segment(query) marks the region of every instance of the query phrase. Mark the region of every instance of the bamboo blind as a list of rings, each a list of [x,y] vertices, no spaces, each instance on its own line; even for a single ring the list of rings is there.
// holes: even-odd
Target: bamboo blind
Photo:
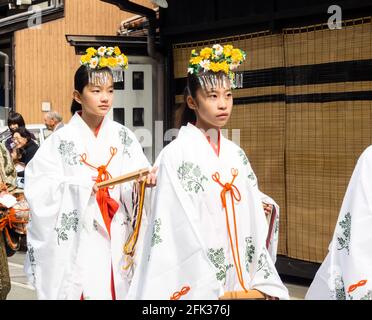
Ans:
[[[361,153],[372,141],[371,117],[372,113],[372,101],[345,101],[319,102],[296,102],[286,105],[286,187],[288,232],[287,233],[287,256],[314,262],[322,262],[328,251],[328,246],[333,234],[342,201],[351,175],[357,159]],[[370,19],[357,19],[350,21],[339,30],[330,30],[324,25],[299,29],[288,29],[284,31],[284,48],[287,66],[305,65],[349,61],[357,61],[372,58],[372,48],[371,43],[372,31]],[[306,84],[299,86],[286,87],[286,94],[299,94],[367,91],[372,89],[372,81],[344,81],[319,84]]]

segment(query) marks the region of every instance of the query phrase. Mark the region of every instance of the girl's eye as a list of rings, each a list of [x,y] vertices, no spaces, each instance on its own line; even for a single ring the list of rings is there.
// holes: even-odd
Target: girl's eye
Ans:
[[[101,92],[97,89],[95,89],[91,92],[97,93]]]

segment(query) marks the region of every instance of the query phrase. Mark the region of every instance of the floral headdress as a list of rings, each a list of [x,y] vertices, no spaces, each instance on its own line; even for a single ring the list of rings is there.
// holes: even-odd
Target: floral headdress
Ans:
[[[226,81],[226,78],[230,79],[231,88],[240,88],[243,84],[243,75],[233,71],[241,64],[242,64],[246,57],[246,53],[242,49],[235,48],[231,45],[227,45],[221,46],[220,44],[216,44],[211,47],[204,47],[199,53],[194,49],[191,53],[191,57],[189,61],[188,73],[197,75],[200,81],[201,85],[205,87],[210,86],[215,87],[221,85],[226,87],[226,83],[219,83],[219,81]],[[217,74],[221,74],[221,73],[226,75],[227,77],[218,77]]]
[[[108,47],[102,46],[97,49],[91,47],[86,50],[86,54],[81,57],[80,61],[81,65],[86,66],[89,71],[89,80],[92,84],[97,82],[101,83],[105,83],[107,80],[107,74],[100,72],[95,72],[107,67],[111,69],[113,74],[113,81],[116,82],[123,81],[123,71],[128,68],[128,59],[126,55],[122,53],[119,47]]]

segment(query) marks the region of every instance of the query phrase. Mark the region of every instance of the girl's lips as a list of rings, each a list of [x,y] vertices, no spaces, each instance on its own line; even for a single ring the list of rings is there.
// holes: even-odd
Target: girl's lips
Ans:
[[[228,116],[228,113],[221,113],[223,114],[219,114],[218,113],[217,118],[223,118]]]

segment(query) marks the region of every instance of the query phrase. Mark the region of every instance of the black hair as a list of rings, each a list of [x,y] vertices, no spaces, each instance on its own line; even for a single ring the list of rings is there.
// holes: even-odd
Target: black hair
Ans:
[[[188,74],[187,79],[187,84],[184,90],[184,101],[181,107],[180,126],[188,125],[186,124],[189,123],[195,123],[196,121],[196,115],[194,111],[190,108],[189,107],[187,103],[187,96],[191,96],[195,101],[196,97],[197,90],[201,88],[201,85],[196,75],[192,74]]]
[[[15,133],[19,133],[21,137],[26,138],[28,143],[31,139],[32,141],[32,137],[33,137],[31,132],[24,127],[20,127],[15,130],[14,129],[13,135],[13,137]]]
[[[77,70],[74,77],[74,89],[78,91],[80,93],[82,93],[85,86],[89,84],[89,72],[90,72],[86,66],[82,65],[77,69]],[[74,99],[73,98],[70,110],[73,116],[75,112],[83,110],[82,109],[82,107],[80,103],[79,103]],[[106,67],[95,71],[93,72],[98,73],[109,73],[112,77],[112,72],[110,68]]]
[[[21,114],[13,111],[11,111],[8,116],[8,127],[9,127],[14,124],[17,124],[19,128],[20,127],[25,127],[25,122]]]

